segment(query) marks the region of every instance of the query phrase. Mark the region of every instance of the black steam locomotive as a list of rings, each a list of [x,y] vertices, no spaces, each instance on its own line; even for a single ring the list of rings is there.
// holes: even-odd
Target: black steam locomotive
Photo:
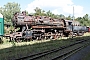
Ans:
[[[14,29],[19,28],[19,30],[12,33],[8,35],[9,37],[15,39],[15,40],[20,39],[56,39],[63,36],[67,36],[67,37],[73,34],[74,35],[83,35],[85,31],[86,28],[83,26],[82,27],[78,21],[67,20],[61,19],[54,19],[50,17],[42,16],[36,16],[30,15],[26,15],[26,12],[21,12],[23,13],[15,13],[13,19],[12,20],[13,26],[16,28]]]

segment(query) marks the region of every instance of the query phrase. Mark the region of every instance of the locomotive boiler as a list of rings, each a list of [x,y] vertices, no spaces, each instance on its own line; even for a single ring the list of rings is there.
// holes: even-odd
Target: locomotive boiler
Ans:
[[[15,14],[12,20],[13,26],[18,27],[26,26],[26,25],[31,28],[32,26],[36,26],[39,25],[39,26],[41,25],[46,26],[44,25],[51,26],[64,26],[63,20],[64,22],[64,20],[57,19],[53,19],[49,17],[41,16],[35,16],[29,15],[29,16],[25,14],[27,13],[23,12],[21,13],[15,13]]]

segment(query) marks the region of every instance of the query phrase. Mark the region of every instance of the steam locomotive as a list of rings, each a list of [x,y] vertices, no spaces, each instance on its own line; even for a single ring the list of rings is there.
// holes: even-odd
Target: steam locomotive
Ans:
[[[68,20],[60,19],[54,19],[50,17],[42,16],[36,16],[30,15],[26,15],[26,13],[24,10],[22,13],[18,13],[18,12],[14,14],[13,18],[12,19],[13,27],[14,25],[15,29],[19,28],[19,30],[17,31],[15,31],[8,35],[9,37],[16,40],[19,39],[26,39],[24,40],[29,39],[39,39],[37,40],[44,39],[56,39],[63,36],[67,36],[67,37],[73,34],[74,35],[83,35],[85,31],[86,28],[80,25],[81,24],[77,21]]]

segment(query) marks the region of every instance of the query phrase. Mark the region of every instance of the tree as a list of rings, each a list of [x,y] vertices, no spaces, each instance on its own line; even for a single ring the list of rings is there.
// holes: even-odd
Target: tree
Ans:
[[[90,26],[90,24],[89,15],[87,14],[85,14],[82,19],[84,27],[85,26]]]
[[[90,26],[90,21],[88,13],[87,15],[86,13],[83,17],[79,17],[75,19],[81,23],[81,25],[86,26]]]
[[[53,15],[51,11],[50,10],[46,12],[47,16],[52,17],[52,15]]]
[[[35,10],[35,16],[38,15],[42,16],[41,15],[41,9],[37,7],[33,10]]]
[[[59,15],[62,20],[62,18],[65,19],[65,16],[62,14]]]
[[[11,20],[13,16],[14,13],[16,12],[20,12],[20,8],[21,10],[20,5],[20,4],[13,2],[14,3],[8,2],[7,4],[0,8],[0,14],[1,12],[4,16],[5,22],[8,23],[6,22],[11,22]]]
[[[70,15],[67,17],[66,18],[67,20],[71,20],[72,19]]]
[[[46,16],[46,14],[44,10],[42,10],[42,16]]]
[[[46,16],[46,15],[45,11],[41,9],[38,7],[37,7],[33,10],[35,10],[35,15],[34,13],[35,17],[37,15],[42,16]]]
[[[88,14],[87,14],[83,16],[84,21],[88,21],[89,17],[88,18]]]

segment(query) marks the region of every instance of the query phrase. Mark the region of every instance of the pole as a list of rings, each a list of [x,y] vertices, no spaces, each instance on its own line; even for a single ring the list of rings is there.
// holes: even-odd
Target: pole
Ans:
[[[73,22],[74,20],[74,5],[73,7]]]
[[[74,5],[73,7],[73,20],[74,22]],[[72,24],[72,39],[73,37],[73,23]]]

